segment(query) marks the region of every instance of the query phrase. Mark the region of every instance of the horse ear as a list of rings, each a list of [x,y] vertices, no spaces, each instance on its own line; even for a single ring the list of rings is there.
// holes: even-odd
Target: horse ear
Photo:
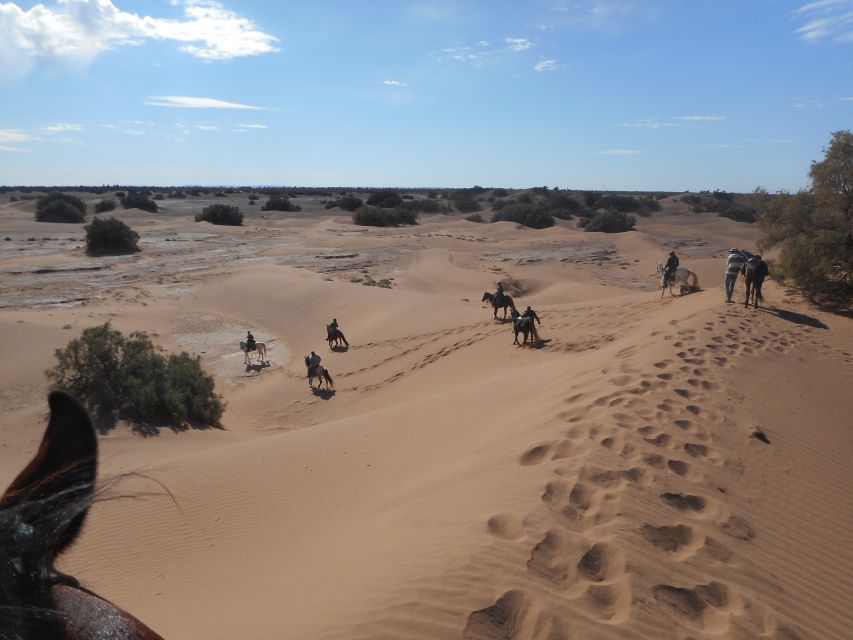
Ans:
[[[14,480],[0,500],[0,509],[19,508],[23,519],[33,527],[51,529],[43,533],[51,536],[52,546],[50,550],[54,557],[63,551],[79,534],[92,500],[97,470],[97,440],[92,423],[86,411],[79,403],[66,393],[55,391],[48,396],[50,418],[38,450],[32,460]]]

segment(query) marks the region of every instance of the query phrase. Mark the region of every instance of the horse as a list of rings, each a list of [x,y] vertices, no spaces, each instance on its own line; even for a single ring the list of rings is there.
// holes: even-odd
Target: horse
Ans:
[[[258,362],[264,364],[267,360],[267,355],[265,343],[257,341],[255,344],[255,350],[258,355]],[[240,347],[244,354],[244,364],[249,365],[251,362],[250,351],[247,347],[247,343],[244,341],[240,341]]]
[[[331,329],[331,325],[327,325],[327,339],[330,349],[340,346],[341,341],[348,349],[349,344],[341,330],[337,328]]]
[[[666,273],[664,264],[661,262],[657,262],[657,271],[660,278],[660,284],[662,291],[661,298],[663,298],[665,290],[668,286],[671,297],[673,296],[672,289],[677,283],[680,287],[680,294],[685,295],[691,293],[700,291],[698,276],[695,272],[689,269],[682,267],[677,268],[668,279],[665,279]]]
[[[334,382],[326,368],[319,364],[312,368],[309,356],[305,356],[304,360],[307,370],[307,374],[309,385],[313,390],[313,379],[316,377],[318,381],[317,389],[319,390],[321,384],[325,381],[327,389],[334,387]]]
[[[528,343],[529,338],[532,345],[535,334],[534,321],[533,317],[521,316],[514,308],[511,313],[512,313],[514,337],[514,344],[521,346]],[[519,332],[523,334],[523,341],[520,345],[518,341]]]
[[[97,468],[97,440],[91,419],[85,409],[68,394],[54,390],[48,397],[50,417],[40,445],[34,457],[15,479],[0,499],[0,638],[27,640],[163,640],[163,638],[130,614],[80,584],[75,577],[59,572],[54,565],[56,559],[79,535],[94,497]]]
[[[762,290],[763,283],[768,273],[767,263],[763,261],[760,256],[751,256],[742,269],[746,290],[746,294],[744,306],[748,308],[751,298],[754,304],[754,308],[758,309],[758,302],[763,301]]]
[[[502,307],[503,311],[503,318],[506,319],[508,308],[518,313],[511,296],[505,294],[498,300],[495,295],[489,292],[484,292],[481,302],[489,302],[493,307],[495,320],[497,317],[497,310]]]

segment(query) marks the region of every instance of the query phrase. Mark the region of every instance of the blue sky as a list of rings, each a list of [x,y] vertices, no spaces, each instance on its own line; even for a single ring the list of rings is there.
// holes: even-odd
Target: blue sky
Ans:
[[[555,186],[584,189],[700,190],[798,189],[806,186],[809,163],[820,158],[832,132],[853,127],[853,0],[786,1],[782,0],[397,0],[315,0],[308,2],[165,0],[48,0],[43,3],[0,1],[0,184],[249,184],[415,186]]]

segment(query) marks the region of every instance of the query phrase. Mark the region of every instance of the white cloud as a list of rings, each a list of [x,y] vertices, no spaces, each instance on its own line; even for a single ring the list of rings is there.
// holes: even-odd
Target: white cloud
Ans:
[[[551,59],[547,59],[538,61],[533,67],[534,71],[541,72],[552,71],[556,70],[557,66],[556,60]]]
[[[386,86],[403,87],[407,86],[407,83],[397,80],[382,80],[381,83]]]
[[[0,151],[7,152],[25,152],[29,149],[24,149],[17,146],[11,146],[7,143],[26,143],[35,140],[33,137],[18,129],[0,129]]]
[[[269,127],[265,124],[249,123],[246,124],[238,124],[237,127],[241,129],[266,129]]]
[[[531,41],[525,38],[514,38],[508,37],[504,39],[506,44],[512,51],[520,52],[531,48],[535,45]]]
[[[219,129],[219,127],[215,125],[209,125],[198,124],[194,125],[194,127],[199,130],[204,131],[215,131]]]
[[[637,155],[639,152],[633,149],[608,149],[596,152],[597,155],[618,156],[626,156]]]
[[[41,131],[47,134],[52,134],[70,131],[78,132],[83,131],[83,125],[72,123],[56,123],[42,128]]]
[[[689,116],[680,116],[675,119],[685,121],[697,122],[714,121],[723,121],[727,119],[727,116],[711,115],[691,115]]]
[[[814,42],[827,39],[839,42],[853,42],[853,0],[819,0],[802,5],[793,12],[793,16],[796,20],[805,21],[795,32],[802,39],[808,42]]]
[[[448,59],[469,63],[476,67],[480,67],[484,65],[487,59],[491,57],[491,51],[485,48],[475,51],[467,46],[444,48],[438,53],[433,55],[434,59],[439,62]]]
[[[539,29],[546,30],[566,26],[587,29],[619,29],[626,25],[635,24],[642,20],[654,17],[656,12],[651,3],[621,0],[566,0],[556,3],[550,8],[553,18],[548,20],[546,24],[540,24]]]
[[[262,107],[240,103],[231,102],[212,98],[181,96],[150,96],[145,100],[144,104],[150,106],[181,108],[198,108],[221,109],[256,110],[262,110]]]
[[[184,19],[164,19],[120,10],[111,0],[60,0],[52,8],[40,3],[26,10],[14,2],[0,3],[0,72],[4,75],[25,75],[38,60],[59,59],[86,64],[102,52],[121,46],[138,45],[147,40],[166,40],[181,43],[180,50],[207,61],[224,60],[273,52],[278,38],[257,29],[252,21],[210,0],[187,0],[176,4],[183,7]]]

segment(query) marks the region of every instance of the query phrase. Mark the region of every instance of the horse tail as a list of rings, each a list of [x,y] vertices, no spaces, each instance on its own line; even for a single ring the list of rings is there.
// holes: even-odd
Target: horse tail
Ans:
[[[691,270],[689,274],[692,280],[692,285],[691,285],[696,291],[700,290],[699,286],[699,282],[697,273]]]
[[[325,370],[324,371],[324,378],[325,380],[329,385],[334,386],[334,382],[327,369]]]
[[[338,330],[338,333],[341,338],[347,347],[349,346],[349,344],[346,338],[342,332],[343,331]]]

